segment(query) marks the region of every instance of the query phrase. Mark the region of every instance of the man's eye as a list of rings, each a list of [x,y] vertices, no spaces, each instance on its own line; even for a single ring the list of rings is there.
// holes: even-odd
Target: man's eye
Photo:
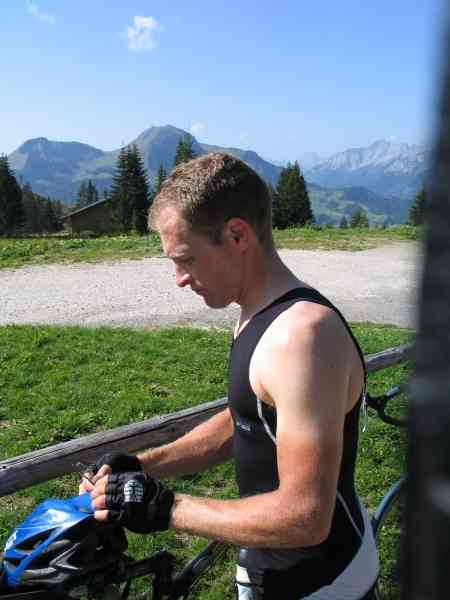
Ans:
[[[192,264],[193,260],[193,258],[192,257],[189,257],[185,258],[178,258],[174,260],[174,261],[176,265],[185,266]]]

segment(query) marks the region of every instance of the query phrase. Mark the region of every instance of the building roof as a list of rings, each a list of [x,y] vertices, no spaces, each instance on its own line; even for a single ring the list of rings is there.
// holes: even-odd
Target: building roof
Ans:
[[[90,204],[86,206],[76,210],[62,217],[63,220],[68,219],[68,218],[86,211],[96,206],[109,202],[110,201],[109,197]]]

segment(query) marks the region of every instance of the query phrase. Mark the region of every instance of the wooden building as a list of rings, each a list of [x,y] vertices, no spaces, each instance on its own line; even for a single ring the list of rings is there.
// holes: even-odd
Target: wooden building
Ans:
[[[119,227],[114,218],[110,201],[107,199],[103,199],[87,206],[76,210],[63,217],[65,227],[72,233],[91,232],[97,234],[107,234],[119,232]]]

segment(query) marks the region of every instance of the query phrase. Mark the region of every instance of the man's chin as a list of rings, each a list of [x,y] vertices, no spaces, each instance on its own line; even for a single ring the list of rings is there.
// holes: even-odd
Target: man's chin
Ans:
[[[206,296],[202,296],[205,303],[209,308],[216,309],[222,309],[226,307],[231,304],[231,301],[229,301],[222,299],[214,298]]]

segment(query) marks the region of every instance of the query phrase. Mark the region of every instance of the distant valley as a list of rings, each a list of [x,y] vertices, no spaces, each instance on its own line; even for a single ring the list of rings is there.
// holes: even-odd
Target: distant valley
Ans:
[[[347,218],[359,205],[364,208],[373,224],[404,222],[414,195],[426,179],[430,152],[425,147],[396,144],[381,140],[366,148],[348,150],[324,160],[312,153],[305,153],[299,161],[307,182],[314,214],[318,223],[338,223],[344,214]],[[28,140],[9,156],[10,166],[21,181],[30,183],[34,191],[45,196],[62,199],[70,205],[75,202],[77,192],[82,182],[91,179],[95,184],[101,195],[104,190],[110,188],[117,159],[120,149],[106,152],[83,143],[51,141],[44,137]],[[263,158],[253,151],[202,144],[195,137],[179,128],[168,126],[148,128],[133,141],[139,148],[150,179],[154,179],[161,163],[168,172],[172,168],[176,147],[180,138],[186,136],[191,138],[193,149],[197,156],[213,151],[225,151],[242,159],[253,168],[268,182],[275,186],[282,167]]]

